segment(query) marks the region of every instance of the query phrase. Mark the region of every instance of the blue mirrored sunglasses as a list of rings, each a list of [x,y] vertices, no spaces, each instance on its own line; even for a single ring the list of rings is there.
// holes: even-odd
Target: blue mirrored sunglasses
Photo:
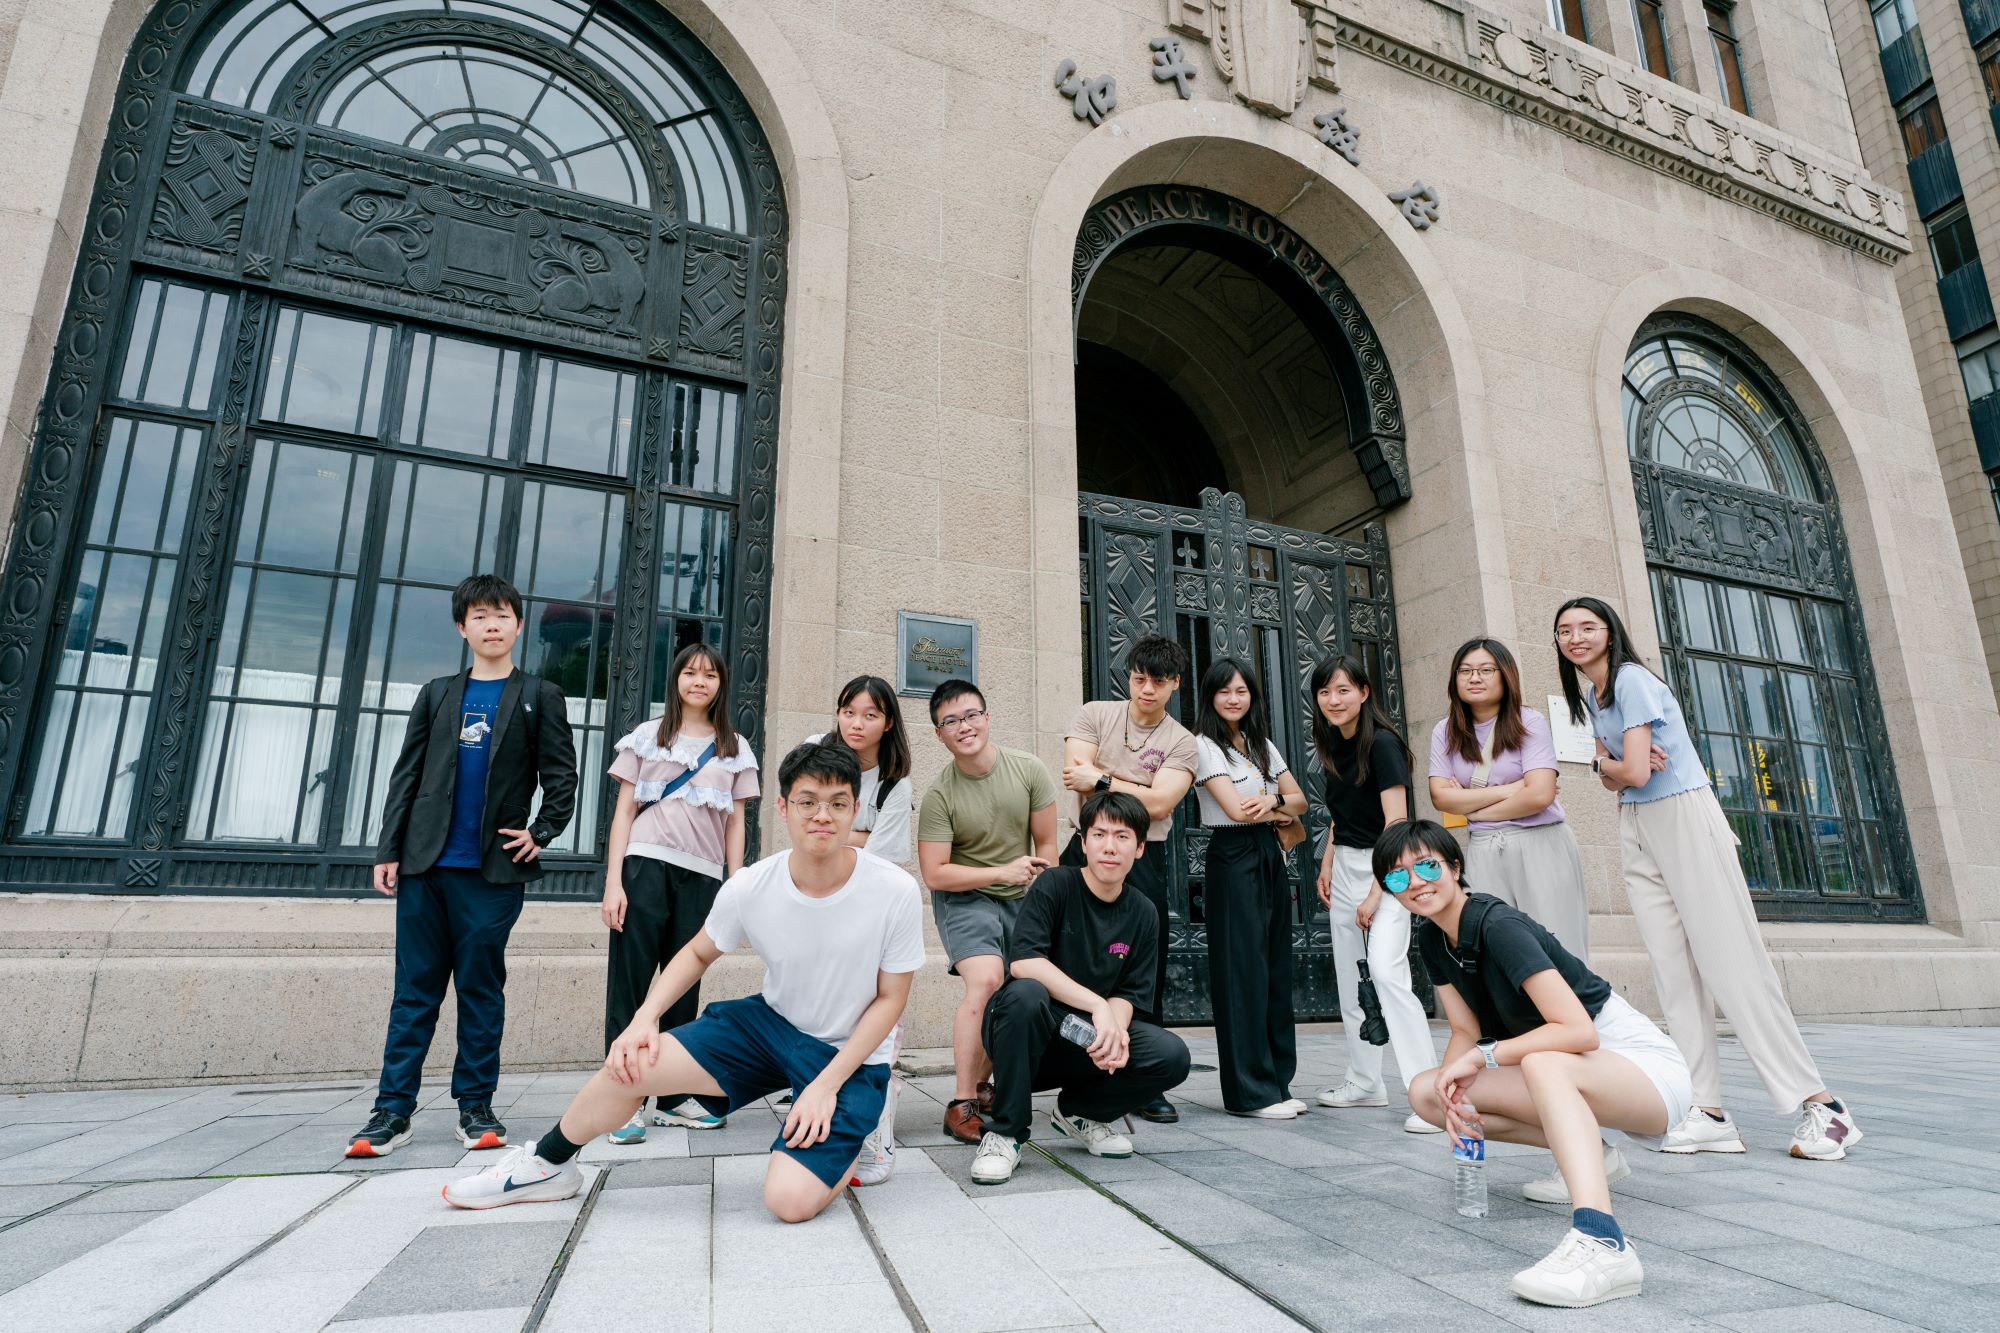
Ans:
[[[1391,893],[1400,895],[1409,889],[1411,870],[1425,883],[1435,883],[1441,878],[1443,866],[1439,859],[1431,857],[1417,861],[1409,869],[1399,868],[1387,873],[1383,879],[1383,885]]]

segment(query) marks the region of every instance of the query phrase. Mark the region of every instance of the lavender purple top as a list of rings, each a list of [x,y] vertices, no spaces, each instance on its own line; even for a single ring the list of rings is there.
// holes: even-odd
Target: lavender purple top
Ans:
[[[1538,710],[1524,708],[1521,715],[1526,735],[1520,749],[1495,753],[1486,785],[1495,787],[1520,780],[1531,769],[1559,770],[1552,736],[1547,721]],[[1447,721],[1441,719],[1434,729],[1431,743],[1429,776],[1454,778],[1461,786],[1469,786],[1476,765],[1450,749],[1447,738]],[[1476,816],[1468,817],[1470,830],[1534,827],[1563,822],[1565,816],[1558,799],[1541,812],[1515,820],[1483,821]],[[1475,734],[1482,746],[1490,736],[1494,721],[1476,725]]]

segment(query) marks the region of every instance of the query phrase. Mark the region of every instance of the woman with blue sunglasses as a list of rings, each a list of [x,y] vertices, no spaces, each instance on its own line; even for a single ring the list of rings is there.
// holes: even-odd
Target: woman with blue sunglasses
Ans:
[[[1573,1207],[1570,1229],[1551,1254],[1511,1280],[1515,1295],[1540,1304],[1579,1308],[1639,1292],[1643,1275],[1639,1256],[1611,1213],[1609,1183],[1629,1173],[1617,1148],[1604,1144],[1607,1131],[1655,1148],[1690,1108],[1694,1092],[1686,1062],[1673,1042],[1533,919],[1488,894],[1468,892],[1460,846],[1441,825],[1423,819],[1390,828],[1372,849],[1372,871],[1416,918],[1418,947],[1452,1030],[1442,1064],[1413,1081],[1409,1098],[1414,1112],[1462,1139],[1478,1132],[1486,1139],[1548,1148],[1553,1153]]]

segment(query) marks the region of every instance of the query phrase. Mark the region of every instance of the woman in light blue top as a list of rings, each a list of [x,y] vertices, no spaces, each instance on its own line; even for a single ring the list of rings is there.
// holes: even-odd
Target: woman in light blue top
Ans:
[[[1621,863],[1630,906],[1651,962],[1658,999],[1670,1032],[1689,1064],[1696,1103],[1682,1123],[1669,1131],[1661,1151],[1742,1153],[1745,1146],[1722,1106],[1713,1017],[1720,1004],[1779,1112],[1798,1114],[1790,1152],[1795,1157],[1838,1161],[1863,1135],[1845,1105],[1829,1094],[1806,1048],[1759,933],[1731,829],[1677,701],[1663,681],[1639,663],[1633,644],[1614,609],[1596,598],[1579,597],[1560,607],[1554,624],[1561,682],[1574,724],[1588,719],[1597,738],[1595,772],[1619,798]]]

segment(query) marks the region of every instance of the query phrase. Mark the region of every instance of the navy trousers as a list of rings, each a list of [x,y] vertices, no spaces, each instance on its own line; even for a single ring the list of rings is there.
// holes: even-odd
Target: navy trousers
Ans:
[[[402,878],[397,894],[395,983],[376,1107],[407,1116],[414,1112],[422,1074],[448,982],[456,986],[459,1041],[450,1091],[460,1107],[490,1101],[497,1086],[504,1021],[505,947],[524,904],[524,886],[488,884],[475,869],[439,868]]]

